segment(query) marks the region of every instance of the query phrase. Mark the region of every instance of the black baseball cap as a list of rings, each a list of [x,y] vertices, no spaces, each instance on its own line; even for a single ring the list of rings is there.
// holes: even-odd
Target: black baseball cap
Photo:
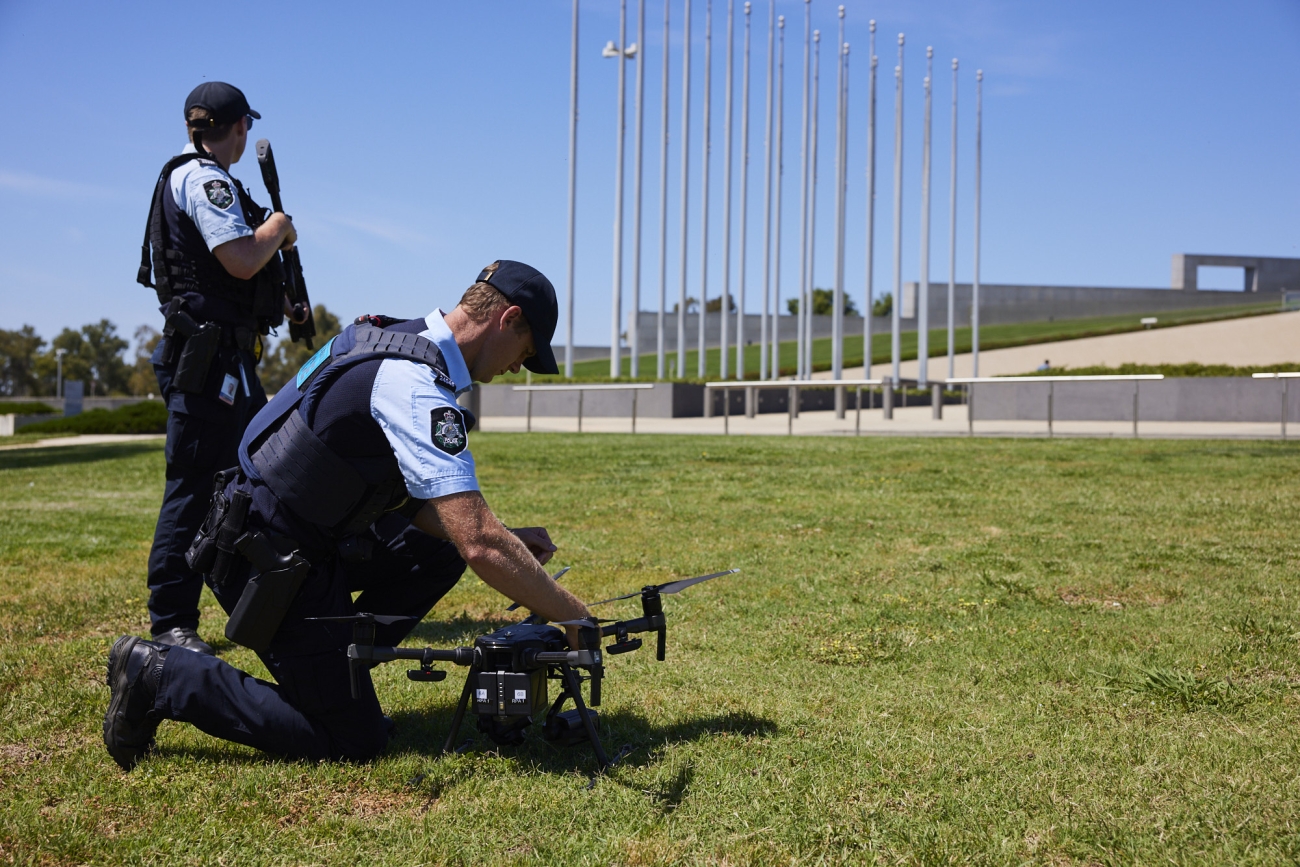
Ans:
[[[225,82],[214,81],[202,83],[192,90],[186,100],[184,113],[189,125],[220,126],[233,123],[246,115],[260,120],[261,115],[250,107],[246,98],[241,90]],[[207,109],[210,119],[190,123],[188,117],[191,109],[197,107]]]
[[[550,343],[554,334],[558,318],[558,305],[553,285],[541,272],[521,262],[510,260],[499,260],[481,271],[476,281],[490,284],[499,291],[515,306],[519,306],[531,327],[534,342],[535,354],[524,362],[524,367],[535,373],[546,375],[558,375],[559,369]]]

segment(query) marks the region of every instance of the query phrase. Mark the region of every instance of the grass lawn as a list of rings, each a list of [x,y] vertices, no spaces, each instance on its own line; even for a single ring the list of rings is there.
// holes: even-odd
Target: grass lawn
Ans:
[[[400,662],[376,669],[377,690],[400,730],[385,757],[367,766],[278,761],[164,721],[156,755],[125,775],[100,744],[106,652],[117,634],[146,631],[144,569],[163,477],[161,442],[0,452],[0,863],[356,864],[989,863],[1275,863],[1300,859],[1300,599],[1296,584],[1300,474],[1296,447],[1278,443],[751,438],[479,434],[473,440],[486,495],[507,523],[547,523],[561,548],[555,564],[575,566],[565,582],[587,599],[732,565],[744,571],[668,598],[669,661],[657,664],[650,651],[610,658],[603,710],[609,751],[631,745],[627,759],[589,792],[590,749],[552,747],[534,734],[524,747],[437,756],[460,688],[458,669],[442,684],[410,683]],[[504,600],[469,575],[407,643],[459,643],[506,619]],[[224,619],[205,591],[204,636],[217,638]],[[227,644],[219,647],[229,661],[261,674],[251,653]]]
[[[981,326],[980,347],[986,350],[1142,330],[1139,313],[1100,317]],[[1221,307],[1159,312],[1159,328],[1202,322],[1281,312],[1276,302],[1257,303]],[[890,324],[888,318],[878,318],[873,323],[872,354],[874,364],[886,363],[891,359]],[[575,381],[609,381],[609,359],[605,357],[575,363]],[[863,365],[863,336],[859,330],[857,334],[846,334],[844,342],[845,368]],[[830,370],[832,361],[832,342],[829,337],[813,340],[813,365],[815,370]],[[791,341],[779,344],[781,374],[794,374],[797,361],[797,344]],[[944,327],[931,329],[929,339],[930,357],[947,357],[947,333]],[[900,333],[900,358],[908,360],[917,358],[917,331]],[[760,361],[760,349],[756,333],[749,336],[755,343],[745,348],[746,370],[755,377]],[[641,356],[640,379],[650,381],[655,379],[657,355],[652,351]],[[706,379],[717,379],[720,374],[720,356],[718,348],[706,349]],[[956,353],[968,353],[971,348],[971,328],[955,328],[954,341]],[[685,369],[690,379],[695,379],[698,368],[698,351],[688,349]],[[524,382],[525,376],[521,374],[498,378],[498,382]],[[557,340],[555,347],[558,358],[563,365],[563,344]],[[562,377],[533,377],[536,382],[560,381]],[[625,360],[622,367],[626,378],[630,370],[630,361]],[[734,369],[734,347],[729,362],[731,374]],[[671,318],[668,327],[675,334],[675,318]],[[695,345],[693,334],[688,336],[688,347]],[[673,354],[669,353],[667,364],[671,365]]]

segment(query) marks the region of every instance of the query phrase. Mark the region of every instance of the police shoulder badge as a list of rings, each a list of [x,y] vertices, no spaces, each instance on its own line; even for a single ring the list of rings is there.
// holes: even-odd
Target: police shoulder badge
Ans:
[[[467,437],[463,417],[460,412],[455,409],[443,406],[431,411],[432,439],[435,445],[441,450],[452,455],[458,454],[467,447]]]
[[[209,201],[215,206],[223,210],[229,208],[234,201],[234,196],[228,183],[221,179],[213,179],[204,183],[203,187]]]

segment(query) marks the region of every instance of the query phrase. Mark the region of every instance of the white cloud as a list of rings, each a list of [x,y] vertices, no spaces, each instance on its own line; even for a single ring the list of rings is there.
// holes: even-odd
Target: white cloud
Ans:
[[[120,198],[122,194],[110,188],[98,185],[45,177],[24,173],[12,172],[0,170],[0,190],[7,190],[44,198],[75,198],[80,199],[93,198],[97,199]]]

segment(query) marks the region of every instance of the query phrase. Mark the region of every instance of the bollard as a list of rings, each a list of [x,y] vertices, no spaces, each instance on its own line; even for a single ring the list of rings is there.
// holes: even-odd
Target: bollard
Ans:
[[[893,420],[893,383],[892,378],[886,377],[882,386],[883,416],[885,420]]]
[[[968,435],[973,437],[973,423],[974,417],[973,408],[974,384],[966,384],[966,408],[968,419]]]
[[[1054,389],[1054,383],[1049,383],[1049,390],[1047,408],[1047,425],[1049,438],[1054,437],[1053,428],[1053,411]]]
[[[855,436],[860,436],[862,403],[862,386],[856,387],[856,394],[855,405],[856,409],[855,426]]]
[[[578,400],[577,419],[577,429],[578,433],[582,433],[583,404],[584,392],[581,388],[578,392],[579,396]]]
[[[755,418],[757,411],[757,399],[756,389],[752,387],[746,387],[744,392],[745,400],[745,417],[751,419]]]
[[[792,384],[788,389],[788,435],[793,435],[793,421],[796,414],[798,388]]]
[[[532,408],[533,398],[533,393],[531,390],[526,392],[526,432],[531,433]]]
[[[931,397],[932,407],[932,420],[941,420],[943,416],[942,393],[942,386],[938,383],[932,384],[932,393]]]
[[[633,388],[632,393],[631,420],[631,433],[636,434],[637,407],[638,390]]]
[[[723,388],[724,431],[724,435],[729,435],[729,421],[730,411],[729,388]]]
[[[834,397],[835,411],[837,419],[844,419],[846,412],[846,395],[844,386],[839,386],[835,388]]]

